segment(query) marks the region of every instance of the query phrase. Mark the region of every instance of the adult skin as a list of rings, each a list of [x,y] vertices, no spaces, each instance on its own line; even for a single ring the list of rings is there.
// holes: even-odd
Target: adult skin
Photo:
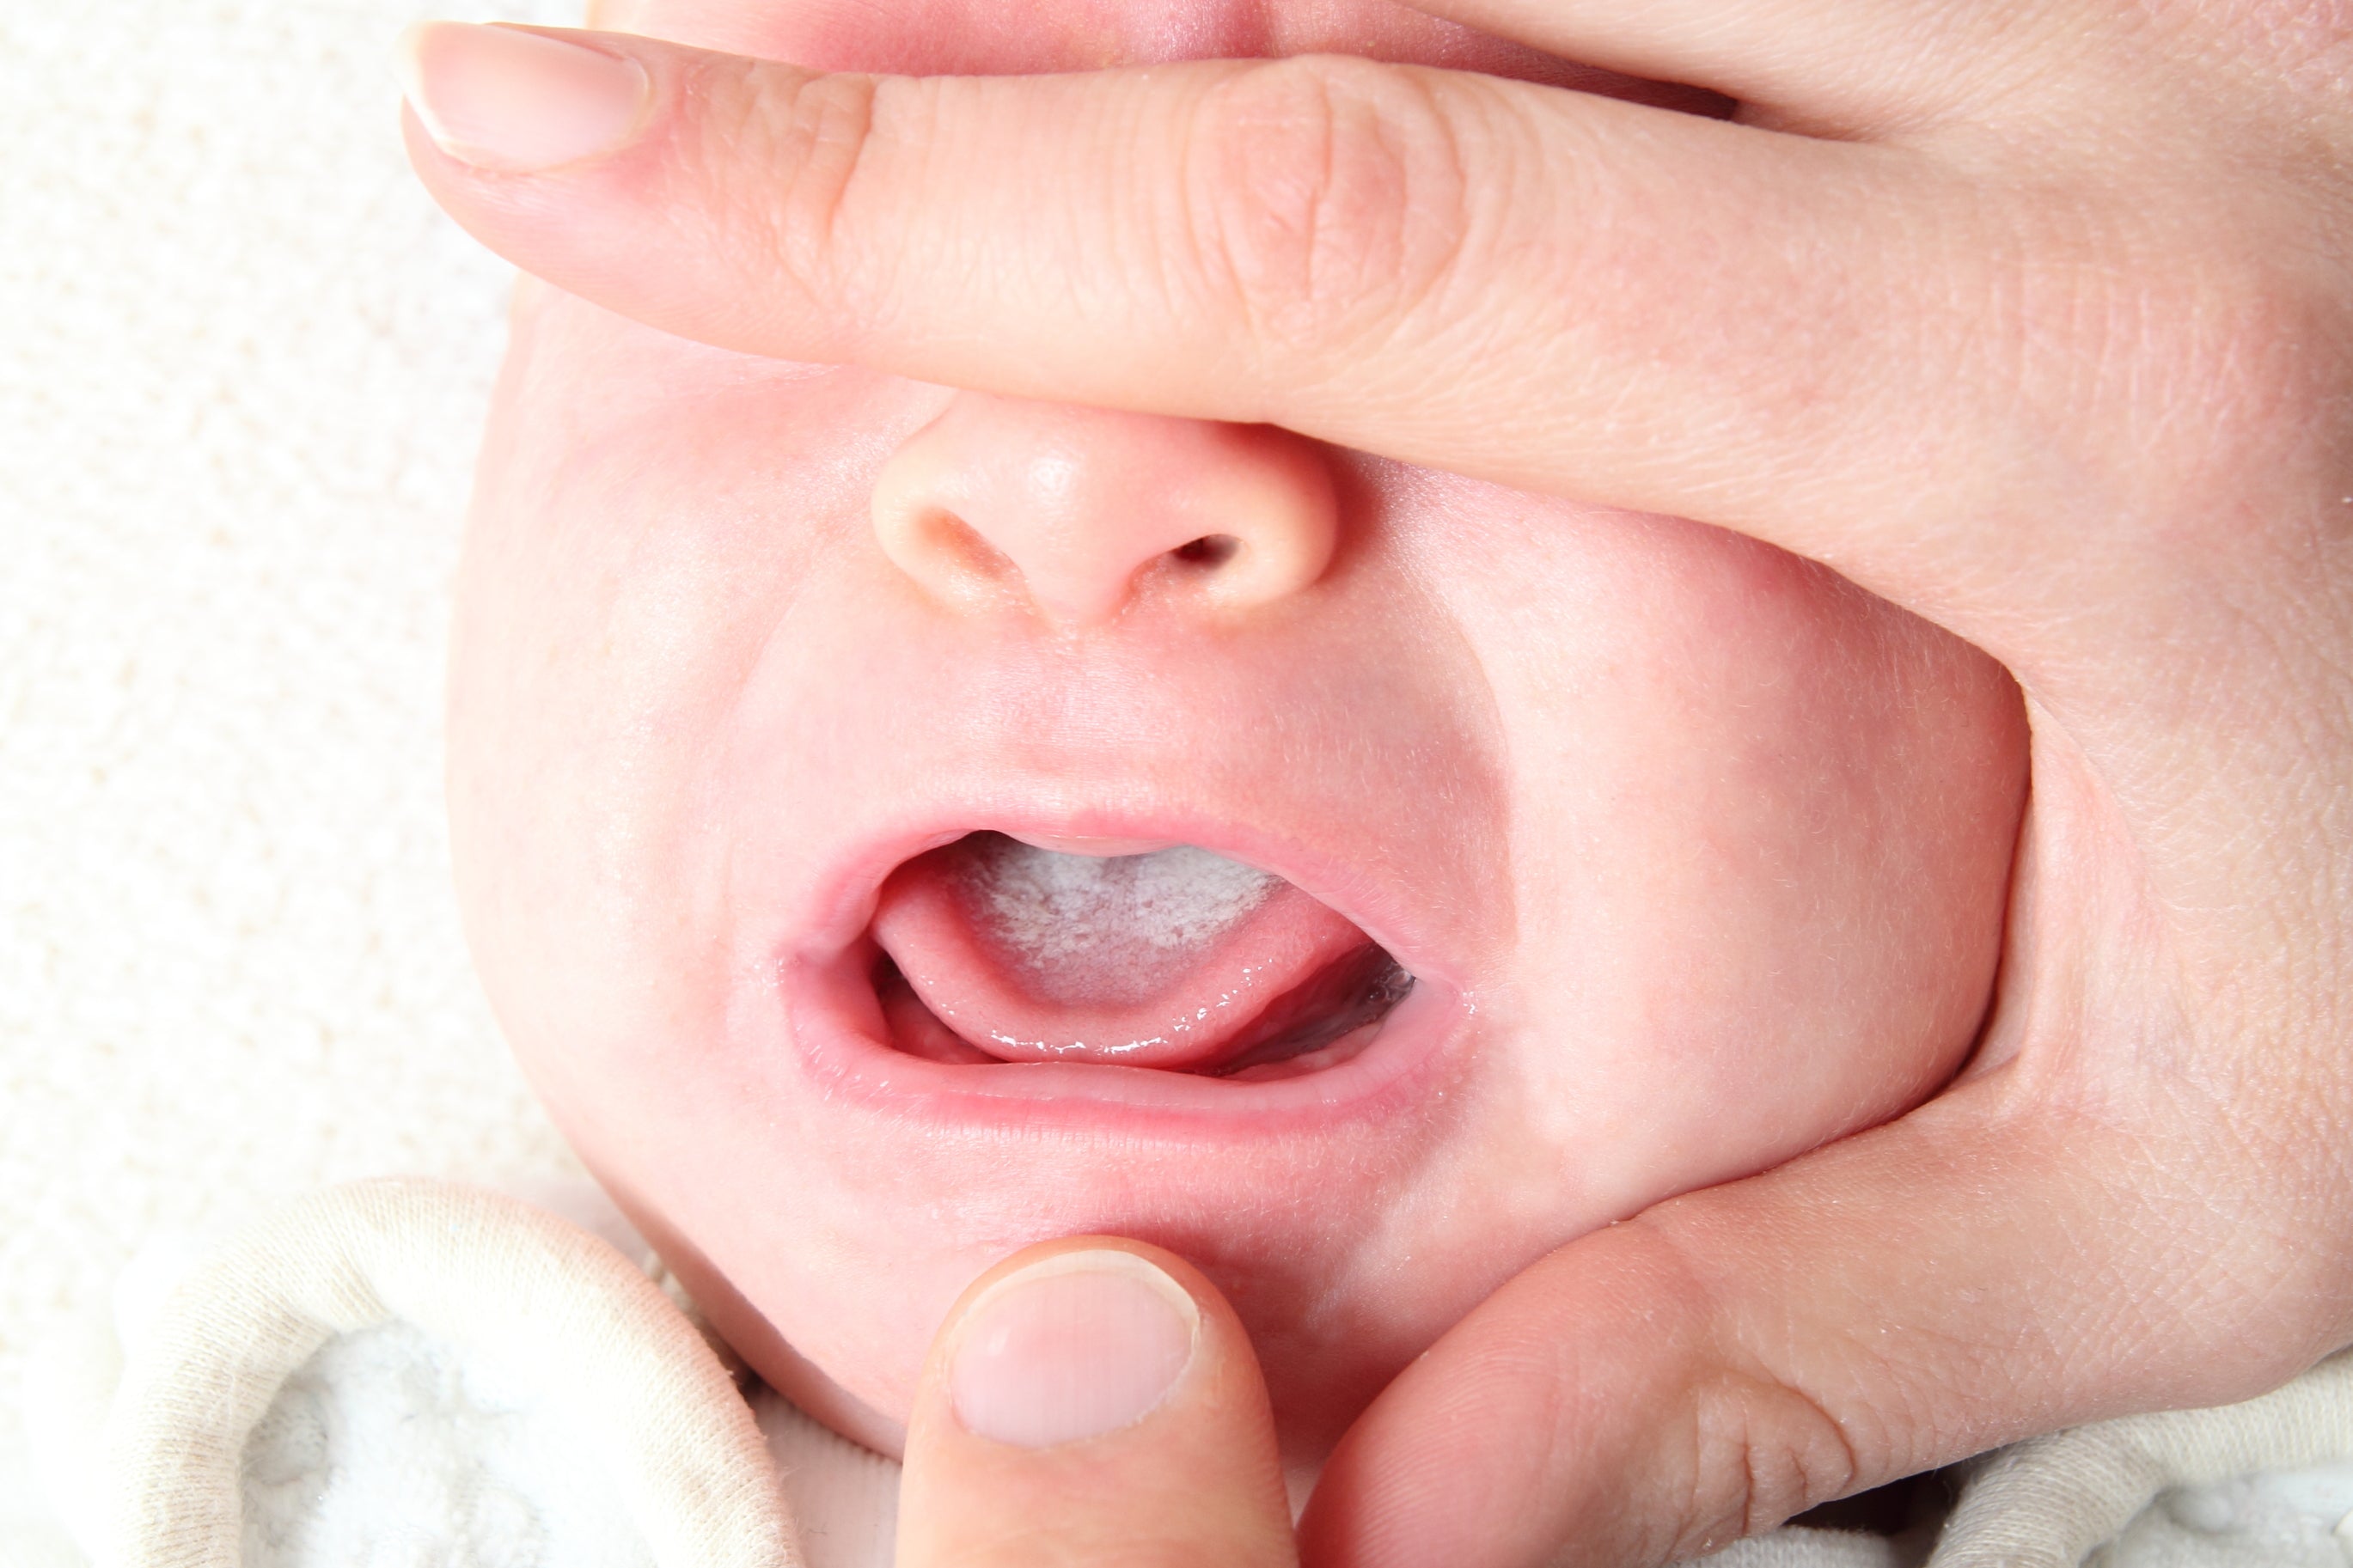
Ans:
[[[2353,15],[2315,0],[2003,0],[1978,7],[1833,0],[1435,0],[1419,7],[1561,56],[1719,91],[1741,105],[1730,123],[1521,81],[1323,57],[1023,79],[833,76],[616,34],[574,35],[635,66],[618,108],[541,82],[528,126],[508,123],[460,29],[436,29],[420,57],[447,137],[409,121],[411,156],[440,202],[491,247],[564,289],[668,331],[750,353],[844,362],[991,393],[1254,423],[1527,489],[1707,521],[1813,558],[1990,652],[2027,693],[2033,775],[1995,1006],[1972,1064],[1944,1093],[1901,1120],[1747,1180],[1682,1196],[1557,1250],[1495,1295],[1389,1386],[1335,1453],[1301,1530],[1312,1564],[1658,1563],[1768,1526],[1810,1505],[2030,1434],[2108,1415],[2252,1396],[2353,1339]],[[1187,1505],[1138,1489],[1124,1539],[1147,1542]]]

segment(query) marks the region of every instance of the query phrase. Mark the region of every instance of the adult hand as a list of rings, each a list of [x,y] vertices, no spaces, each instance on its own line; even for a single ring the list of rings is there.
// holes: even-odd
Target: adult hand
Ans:
[[[1749,1180],[1683,1196],[1558,1250],[1488,1300],[1385,1391],[1335,1454],[1302,1530],[1313,1564],[1652,1563],[1768,1525],[1803,1507],[2024,1435],[2105,1415],[2252,1395],[2353,1336],[2353,16],[2296,0],[2031,0],[1968,6],[1834,0],[1431,0],[1422,7],[1605,67],[1716,89],[1744,105],[1730,123],[1519,82],[1324,58],[1018,79],[833,77],[617,35],[575,35],[598,52],[440,26],[418,35],[411,155],[438,199],[483,241],[559,287],[684,336],[794,360],[839,360],[1000,393],[1254,422],[1525,488],[1710,521],[1815,558],[1991,652],[2027,692],[2033,774],[2000,984],[1979,1052],[1957,1083],[1907,1117]]]
[[[1130,1241],[1086,1237],[1033,1246],[985,1273],[962,1297],[934,1342],[909,1428],[901,1492],[897,1568],[1030,1568],[1064,1563],[1288,1568],[1298,1562],[1268,1399],[1247,1335],[1229,1305],[1197,1269],[1165,1251]]]

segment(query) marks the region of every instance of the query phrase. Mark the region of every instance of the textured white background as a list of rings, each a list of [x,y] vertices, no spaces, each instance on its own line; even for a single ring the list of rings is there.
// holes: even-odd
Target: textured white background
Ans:
[[[439,795],[438,712],[447,587],[481,407],[501,340],[506,272],[430,206],[400,153],[389,48],[419,0],[0,0],[0,1445],[14,1439],[16,1376],[27,1339],[65,1310],[101,1299],[115,1268],[152,1228],[234,1225],[262,1205],[322,1182],[396,1171],[508,1181],[565,1169],[565,1157],[509,1065],[464,958],[448,886]],[[523,0],[496,8],[440,5],[430,14],[569,23],[577,0]]]

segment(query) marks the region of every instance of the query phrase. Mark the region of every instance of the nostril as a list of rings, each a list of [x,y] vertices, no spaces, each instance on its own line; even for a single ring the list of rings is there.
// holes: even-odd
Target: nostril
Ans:
[[[1213,534],[1193,540],[1171,552],[1177,560],[1192,564],[1207,567],[1219,566],[1233,559],[1241,547],[1240,539],[1229,534]]]
[[[1314,584],[1332,559],[1339,518],[1332,471],[1314,444],[1271,427],[1241,426],[958,395],[938,419],[910,436],[877,473],[871,503],[874,531],[884,555],[929,596],[952,608],[990,612],[1024,602],[1044,620],[1070,626],[1115,621],[1133,599],[1164,595],[1175,615],[1224,614],[1282,600]]]
[[[885,550],[905,568],[911,563],[901,556],[910,554],[928,558],[928,563],[944,569],[918,573],[935,589],[968,602],[994,599],[1015,588],[1022,578],[1018,566],[977,529],[954,511],[934,508],[923,512],[905,540],[885,540]]]
[[[950,510],[935,510],[925,514],[922,525],[934,546],[955,557],[959,563],[994,573],[1010,564],[1003,554],[965,521]]]

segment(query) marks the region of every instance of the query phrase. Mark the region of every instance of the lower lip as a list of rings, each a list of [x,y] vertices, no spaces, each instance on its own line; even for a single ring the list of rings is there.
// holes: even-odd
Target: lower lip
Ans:
[[[1468,1038],[1472,1006],[1459,989],[1418,974],[1413,989],[1381,1023],[1377,1036],[1347,1060],[1320,1070],[1274,1079],[1223,1079],[1148,1068],[1060,1062],[969,1064],[934,1063],[888,1045],[869,974],[855,952],[836,959],[786,961],[780,976],[786,1035],[827,1096],[890,1115],[965,1126],[1155,1137],[1261,1137],[1334,1123],[1375,1121],[1426,1110]]]

